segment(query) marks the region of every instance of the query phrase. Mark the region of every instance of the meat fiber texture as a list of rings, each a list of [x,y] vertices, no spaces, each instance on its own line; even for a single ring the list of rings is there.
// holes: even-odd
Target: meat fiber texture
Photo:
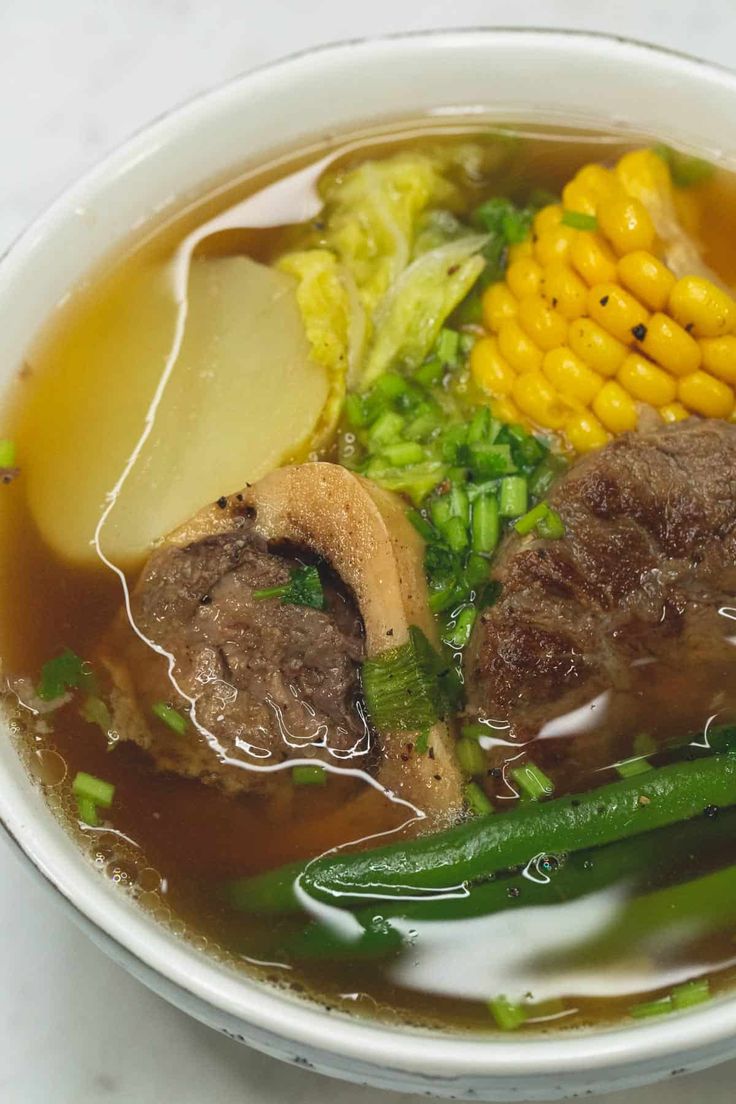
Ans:
[[[502,587],[499,600],[479,618],[468,650],[466,672],[470,715],[507,723],[513,738],[528,740],[550,732],[550,722],[584,708],[608,691],[620,697],[625,715],[609,716],[609,735],[632,718],[651,683],[668,715],[686,720],[690,703],[702,705],[693,689],[701,672],[732,662],[733,644],[729,637],[733,624],[723,612],[736,605],[736,426],[722,421],[692,419],[676,425],[623,436],[577,462],[556,484],[547,499],[565,522],[565,537],[555,540],[508,536],[492,572]],[[578,755],[585,755],[585,738],[576,737]]]

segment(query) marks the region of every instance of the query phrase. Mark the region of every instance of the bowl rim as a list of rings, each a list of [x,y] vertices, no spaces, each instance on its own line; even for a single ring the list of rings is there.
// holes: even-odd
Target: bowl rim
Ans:
[[[736,1037],[736,993],[655,1022],[628,1024],[600,1030],[516,1037],[468,1035],[426,1030],[398,1030],[395,1024],[326,1011],[314,1001],[297,999],[264,982],[226,971],[181,940],[175,940],[118,892],[105,896],[108,916],[84,903],[85,893],[75,892],[48,862],[32,830],[14,814],[12,784],[6,793],[0,783],[0,825],[35,872],[65,900],[83,929],[130,967],[137,963],[172,986],[213,1009],[291,1043],[359,1063],[366,1062],[389,1069],[468,1078],[562,1075],[567,1072],[632,1066],[670,1058],[684,1067],[688,1054]],[[0,257],[0,287],[13,280],[15,269],[26,264],[55,226],[66,221],[76,205],[126,163],[150,153],[172,122],[186,117],[260,78],[298,69],[301,64],[335,58],[350,51],[376,51],[395,43],[445,40],[446,46],[477,38],[535,44],[566,42],[623,56],[629,51],[731,84],[736,98],[736,71],[672,48],[608,32],[558,28],[480,25],[409,31],[353,38],[310,46],[248,69],[181,102],[145,123],[62,191],[14,239]],[[76,848],[68,868],[80,868],[87,862]],[[88,878],[100,878],[90,866]]]

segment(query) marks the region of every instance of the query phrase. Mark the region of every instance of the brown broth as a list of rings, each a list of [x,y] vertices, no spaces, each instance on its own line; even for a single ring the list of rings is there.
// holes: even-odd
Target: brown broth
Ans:
[[[216,892],[222,879],[260,871],[401,825],[402,813],[378,792],[357,817],[340,798],[354,783],[335,780],[326,788],[304,788],[280,809],[250,796],[230,797],[197,781],[155,773],[143,751],[124,742],[109,750],[99,728],[81,719],[74,701],[33,723],[22,709],[15,718],[23,755],[38,768],[38,749],[46,750],[46,772],[59,766],[47,753],[54,750],[66,763],[66,780],[47,783],[48,798],[98,866],[135,891],[153,914],[239,969],[257,970],[257,960],[271,960],[278,943],[298,931],[304,920],[263,921],[229,911]],[[556,191],[586,160],[615,158],[628,144],[616,135],[498,136],[483,121],[410,122],[315,147],[254,175],[245,173],[169,216],[73,293],[32,347],[9,398],[3,434],[15,439],[20,457],[48,441],[71,450],[58,400],[60,381],[82,388],[85,375],[106,370],[95,357],[95,345],[112,315],[126,308],[149,264],[166,260],[188,231],[276,179],[290,175],[331,149],[342,166],[403,148],[476,140],[488,142],[488,166],[477,182],[465,184],[468,208],[493,191],[524,201],[534,187]],[[523,938],[539,954],[571,925],[591,923],[587,898],[567,906],[552,906],[545,912],[545,935],[529,909],[492,917],[461,934],[446,924],[425,942],[423,932],[398,965],[328,960],[263,966],[264,975],[355,1014],[401,1019],[453,1029],[490,1030],[489,1016],[477,979],[489,995],[513,977],[503,959],[514,962]],[[43,662],[69,646],[81,656],[91,655],[121,605],[120,581],[100,563],[88,567],[70,566],[46,544],[34,525],[23,476],[0,490],[0,653],[4,673],[36,679]],[[683,679],[681,671],[660,671],[642,676],[641,685],[622,705],[623,723],[606,733],[599,756],[576,758],[570,738],[550,740],[538,761],[554,776],[559,792],[582,789],[608,779],[611,764],[631,754],[633,734],[645,730],[662,739],[681,738],[703,726],[716,699],[720,720],[736,719],[733,665],[720,665]],[[716,990],[732,980],[735,953],[730,930],[703,941],[620,958],[596,983],[573,966],[550,981],[539,967],[542,997],[566,999],[566,1010],[541,1010],[540,1026],[598,1026],[621,1018],[632,1001],[697,975],[710,974]],[[705,258],[728,281],[736,281],[736,186],[732,177],[721,172],[695,190],[707,214],[699,227]],[[110,830],[79,827],[69,796],[69,780],[81,769],[109,780],[117,786]],[[248,254],[266,263],[297,240],[302,228],[287,224],[265,229],[226,232],[207,244],[208,255]],[[80,482],[95,463],[95,456],[76,456]],[[722,861],[736,862],[736,842]],[[455,978],[444,978],[449,962],[456,968]],[[518,973],[529,968],[520,956]]]

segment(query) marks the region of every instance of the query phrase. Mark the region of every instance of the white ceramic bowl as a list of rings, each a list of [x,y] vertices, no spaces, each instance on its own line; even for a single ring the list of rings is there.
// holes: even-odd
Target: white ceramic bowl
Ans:
[[[488,110],[502,119],[546,119],[629,126],[728,160],[736,153],[736,75],[701,62],[616,38],[556,32],[474,30],[413,35],[350,43],[308,52],[246,75],[176,111],[140,134],[65,194],[19,240],[0,264],[0,375],[11,377],[31,339],[62,297],[139,224],[183,190],[195,191],[246,158],[265,157],[271,149],[344,129],[357,122],[450,107],[464,111]],[[0,749],[0,814],[10,837],[96,942],[145,983],[189,1013],[223,1033],[284,1059],[347,1079],[406,1091],[482,1100],[547,1099],[642,1084],[674,1072],[697,1069],[736,1054],[736,995],[664,1020],[595,1033],[552,1037],[483,1039],[398,1030],[332,1013],[231,973],[159,928],[89,864],[52,816],[23,769],[6,734]]]

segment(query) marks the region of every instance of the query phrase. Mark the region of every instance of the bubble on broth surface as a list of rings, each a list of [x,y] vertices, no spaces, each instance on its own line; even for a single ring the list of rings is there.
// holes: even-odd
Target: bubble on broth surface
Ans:
[[[49,787],[57,786],[64,782],[67,774],[67,765],[65,759],[57,751],[42,748],[32,753],[29,759],[29,766],[32,773],[44,786]]]
[[[137,886],[141,891],[152,892],[158,890],[162,884],[162,878],[159,872],[153,867],[145,867],[138,871],[136,882]]]

